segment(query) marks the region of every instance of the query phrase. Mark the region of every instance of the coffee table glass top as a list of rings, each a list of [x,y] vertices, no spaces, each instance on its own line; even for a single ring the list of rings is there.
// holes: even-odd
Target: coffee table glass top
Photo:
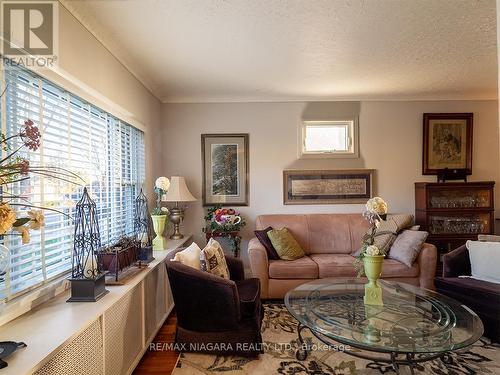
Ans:
[[[466,347],[477,341],[483,335],[483,326],[479,317],[470,309],[457,301],[432,291],[415,287],[408,284],[383,280],[379,280],[383,295],[383,306],[365,305],[363,301],[365,279],[320,279],[302,285],[288,292],[285,298],[285,303],[288,310],[302,325],[308,327],[313,333],[356,348],[379,352],[396,353],[438,353],[451,351]]]

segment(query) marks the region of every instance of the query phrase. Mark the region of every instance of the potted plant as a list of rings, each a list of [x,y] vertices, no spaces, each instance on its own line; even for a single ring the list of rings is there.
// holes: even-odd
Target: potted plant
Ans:
[[[365,291],[364,300],[365,304],[376,305],[382,305],[382,292],[378,282],[382,271],[383,261],[385,254],[384,250],[379,248],[375,243],[375,236],[385,233],[383,232],[376,234],[381,220],[385,220],[387,216],[387,204],[381,197],[374,197],[366,202],[366,210],[362,215],[370,224],[370,231],[363,237],[361,250],[360,254],[356,257],[355,263],[355,267],[359,276],[366,275],[369,281],[365,286]]]
[[[170,187],[170,180],[166,177],[162,176],[157,178],[155,182],[154,192],[156,193],[157,197],[156,201],[156,205],[152,212],[151,216],[153,223],[153,225],[156,236],[153,240],[153,250],[162,250],[166,249],[166,240],[163,234],[167,221],[169,212],[166,207],[161,207],[161,202],[162,198],[168,191]]]

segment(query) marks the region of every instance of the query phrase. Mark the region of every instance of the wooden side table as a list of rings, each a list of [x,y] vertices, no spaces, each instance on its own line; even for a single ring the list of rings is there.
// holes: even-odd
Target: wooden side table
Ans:
[[[206,231],[205,233],[207,244],[211,237],[215,239],[220,238],[227,238],[230,242],[232,255],[235,257],[239,257],[240,252],[241,236],[239,235],[239,231],[224,232],[218,231],[210,232]]]

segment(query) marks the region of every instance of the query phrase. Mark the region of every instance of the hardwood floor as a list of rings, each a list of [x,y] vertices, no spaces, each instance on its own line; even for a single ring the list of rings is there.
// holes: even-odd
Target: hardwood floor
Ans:
[[[177,321],[175,311],[173,311],[162,326],[154,339],[150,348],[145,354],[134,371],[133,375],[167,375],[171,373],[175,367],[179,354],[180,353],[173,350],[167,350],[168,344],[174,343],[175,336],[175,332]]]

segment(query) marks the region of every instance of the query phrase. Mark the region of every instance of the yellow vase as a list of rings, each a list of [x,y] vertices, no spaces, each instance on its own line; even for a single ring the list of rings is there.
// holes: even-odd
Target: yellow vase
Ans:
[[[363,258],[364,267],[364,271],[366,276],[369,280],[365,287],[364,303],[368,305],[383,305],[382,294],[382,289],[377,282],[381,275],[384,256],[383,255],[369,256],[365,255]]]
[[[163,235],[167,219],[167,215],[151,215],[152,220],[153,222],[153,226],[156,236],[153,240],[153,250],[166,250],[166,239]]]

